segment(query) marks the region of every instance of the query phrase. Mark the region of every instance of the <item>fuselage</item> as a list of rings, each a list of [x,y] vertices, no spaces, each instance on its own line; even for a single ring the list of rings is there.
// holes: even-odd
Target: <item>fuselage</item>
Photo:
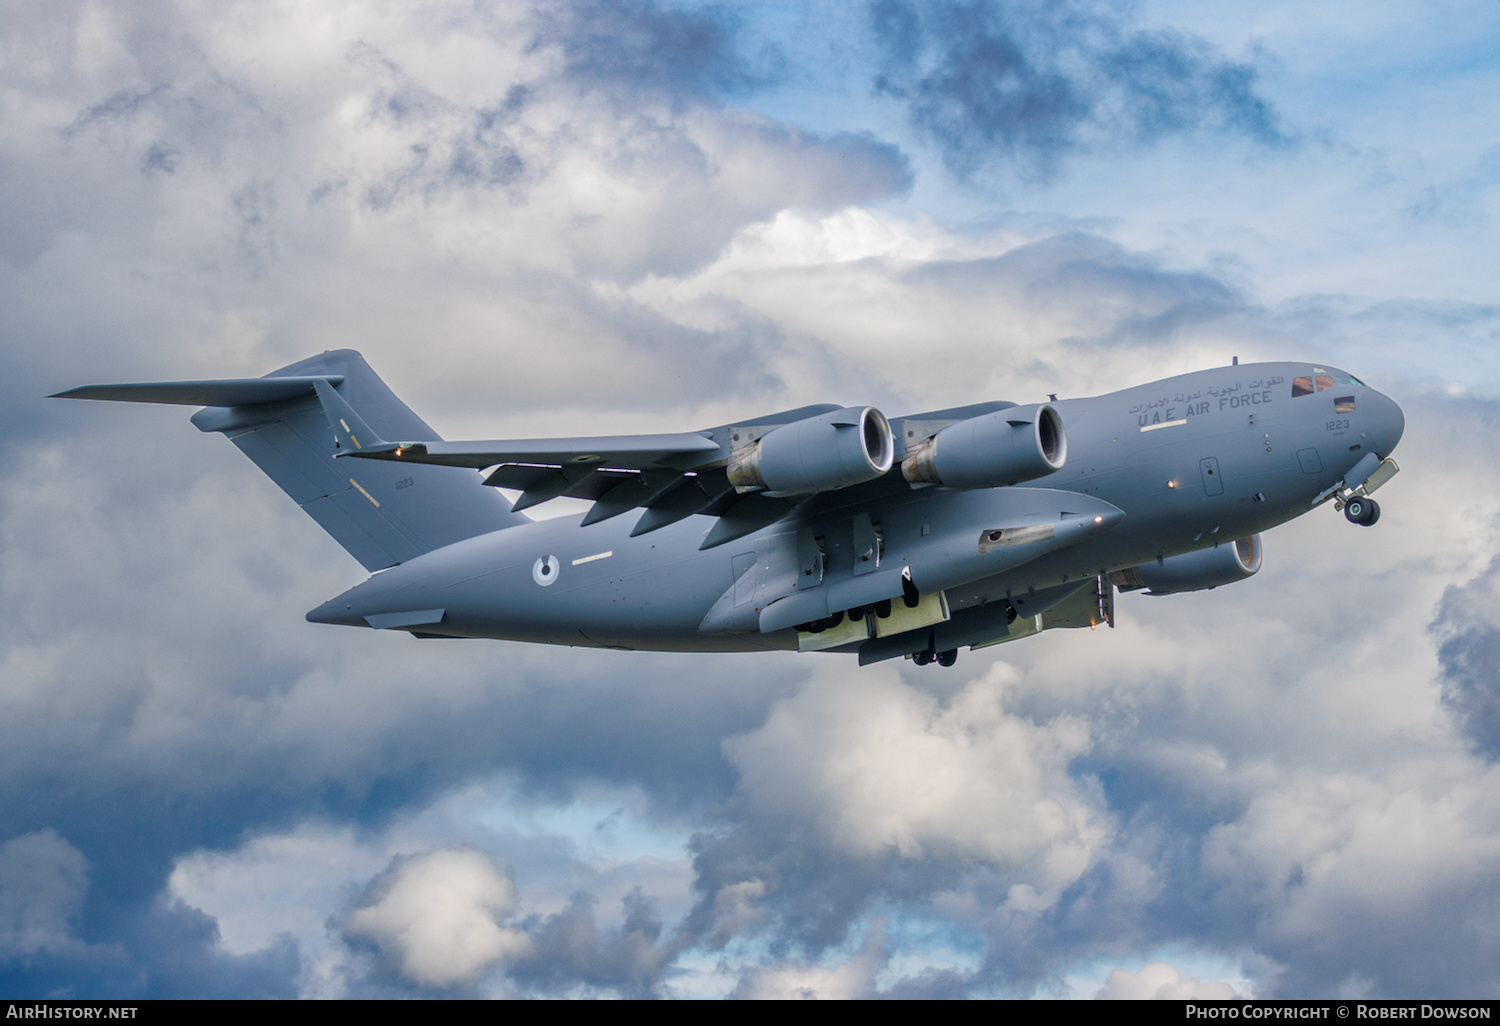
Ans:
[[[798,647],[794,630],[761,631],[759,612],[797,588],[799,536],[817,535],[829,588],[866,570],[856,549],[867,518],[879,535],[876,562],[905,568],[919,586],[935,561],[951,567],[944,538],[976,538],[1008,511],[1071,506],[1097,524],[1086,537],[1027,561],[944,587],[947,606],[956,611],[1053,588],[1265,531],[1310,510],[1368,453],[1387,457],[1401,438],[1404,420],[1396,403],[1338,369],[1306,363],[1263,363],[1205,370],[1095,397],[1056,401],[1067,432],[1067,460],[1061,470],[1025,484],[993,489],[912,488],[897,469],[878,481],[813,496],[782,521],[730,544],[699,550],[714,520],[698,515],[633,538],[633,513],[583,527],[578,516],[528,523],[461,541],[395,566],[308,614],[316,622],[400,627],[425,635],[496,638],[556,644],[676,651],[742,651]]]

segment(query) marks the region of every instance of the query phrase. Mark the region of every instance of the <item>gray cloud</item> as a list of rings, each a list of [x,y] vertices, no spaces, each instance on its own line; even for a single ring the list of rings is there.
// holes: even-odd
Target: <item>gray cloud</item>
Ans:
[[[80,112],[63,130],[64,136],[72,136],[98,123],[129,118],[141,111],[148,103],[157,99],[169,89],[166,85],[158,84],[146,90],[122,90]]]
[[[1439,643],[1438,654],[1442,669],[1442,700],[1485,760],[1493,762],[1500,757],[1500,557],[1496,557],[1480,575],[1462,585],[1450,585],[1445,591],[1436,617],[1429,629]]]
[[[911,275],[917,283],[940,283],[945,290],[962,290],[971,295],[998,298],[1030,311],[1070,309],[1079,332],[1065,341],[1086,351],[1126,347],[1158,348],[1179,343],[1184,332],[1247,310],[1249,303],[1232,288],[1206,273],[1171,269],[1097,235],[1070,231],[1018,246],[998,258],[958,261],[931,261]]]
[[[872,0],[869,17],[884,57],[875,89],[904,103],[914,128],[938,145],[950,170],[964,178],[1007,162],[1021,174],[1047,178],[1056,174],[1063,159],[1075,151],[1148,144],[1166,136],[1204,131],[1241,135],[1266,145],[1284,142],[1273,108],[1255,92],[1256,69],[1227,59],[1201,39],[1171,31],[1132,31],[1123,18],[1102,5],[1042,3],[994,4],[976,2],[912,3],[901,0]]]
[[[753,44],[739,32],[733,10],[715,4],[690,10],[676,9],[653,2],[638,3],[625,0],[576,0],[543,4],[539,10],[542,27],[533,46],[556,46],[565,56],[565,76],[583,85],[617,91],[621,99],[633,102],[642,92],[659,93],[676,100],[695,101],[743,93],[774,83],[785,74],[784,59],[775,46],[765,45],[753,54],[746,49]]]
[[[53,831],[45,830],[17,837],[0,844],[0,961],[31,960],[37,956],[78,954],[82,946],[75,936],[88,884],[87,864],[84,855]]]
[[[623,918],[618,928],[603,928],[595,921],[595,900],[587,894],[576,895],[564,910],[528,926],[528,935],[534,945],[534,957],[517,964],[510,978],[523,988],[541,994],[567,993],[580,986],[631,998],[660,996],[672,965],[684,946],[679,939],[666,931],[650,900],[637,889],[622,900]]]
[[[218,927],[213,919],[180,903],[158,904],[130,924],[123,945],[133,957],[127,971],[105,981],[103,991],[112,995],[137,994],[147,999],[240,998],[290,999],[297,995],[297,979],[302,967],[298,945],[290,937],[280,937],[263,950],[243,956],[228,955],[220,948]]]
[[[34,992],[76,997],[130,994],[151,998],[254,996],[285,998],[295,996],[300,961],[296,942],[283,936],[259,952],[236,958],[218,949],[218,928],[212,919],[181,904],[148,899],[146,906],[114,921],[110,943],[93,944],[83,938],[89,927],[98,928],[99,910],[85,917],[90,882],[87,861],[80,851],[49,828],[0,843],[0,984],[13,993]],[[101,874],[105,887],[114,882],[107,871]],[[119,899],[117,894],[102,903],[107,906]]]

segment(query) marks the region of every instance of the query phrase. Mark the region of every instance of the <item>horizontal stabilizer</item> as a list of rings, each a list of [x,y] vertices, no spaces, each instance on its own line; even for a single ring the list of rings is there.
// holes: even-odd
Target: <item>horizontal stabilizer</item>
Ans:
[[[343,374],[324,376],[295,376],[263,378],[105,384],[82,386],[54,394],[48,398],[84,399],[215,407],[256,405],[312,396],[318,383],[337,386],[345,379]]]

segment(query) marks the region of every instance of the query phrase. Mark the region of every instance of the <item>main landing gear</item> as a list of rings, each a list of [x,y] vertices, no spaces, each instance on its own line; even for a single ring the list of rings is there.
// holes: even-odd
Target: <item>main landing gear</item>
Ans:
[[[1352,523],[1367,527],[1372,526],[1377,522],[1380,516],[1380,507],[1374,500],[1363,496],[1356,496],[1348,500],[1344,505],[1344,515]]]
[[[930,648],[913,654],[912,659],[918,665],[930,665],[935,659],[941,667],[950,667],[955,664],[957,656],[957,649],[951,649],[940,652],[935,652]]]

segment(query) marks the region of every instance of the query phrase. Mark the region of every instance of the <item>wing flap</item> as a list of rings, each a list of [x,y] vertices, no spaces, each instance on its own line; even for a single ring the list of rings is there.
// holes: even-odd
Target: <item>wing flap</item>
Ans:
[[[740,498],[718,515],[719,519],[700,545],[700,549],[709,549],[752,533],[781,519],[791,511],[794,504],[784,499],[753,495]]]
[[[639,478],[627,479],[604,492],[596,498],[594,504],[583,518],[580,526],[589,526],[647,504],[654,494],[649,485]]]
[[[670,525],[695,514],[721,515],[726,497],[733,495],[733,489],[723,471],[704,475],[686,476],[662,490],[650,500],[644,513],[631,531],[632,538]]]

